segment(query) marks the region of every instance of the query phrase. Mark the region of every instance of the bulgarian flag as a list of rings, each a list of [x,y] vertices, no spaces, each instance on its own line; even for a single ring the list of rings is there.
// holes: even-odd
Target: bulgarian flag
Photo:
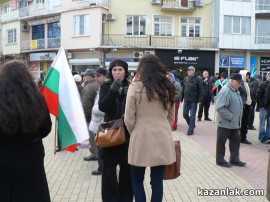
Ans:
[[[50,113],[54,115],[58,121],[57,122],[57,131],[60,142],[61,148],[69,151],[74,152],[79,144],[80,143],[89,138],[87,126],[79,94],[74,80],[66,58],[65,50],[62,46],[59,51],[52,64],[52,65],[45,78],[45,80],[41,88],[41,91],[45,98],[49,109]]]
[[[215,83],[212,88],[212,92],[213,92],[217,89],[218,89],[219,86],[223,87],[228,81],[228,79],[224,79],[222,82],[219,78]]]

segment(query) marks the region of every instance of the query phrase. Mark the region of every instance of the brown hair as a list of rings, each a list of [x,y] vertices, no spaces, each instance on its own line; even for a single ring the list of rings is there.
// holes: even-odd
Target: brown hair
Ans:
[[[167,109],[167,105],[169,102],[172,106],[173,105],[175,101],[175,94],[176,94],[174,85],[171,82],[166,76],[166,68],[161,62],[157,56],[151,54],[147,54],[140,59],[138,68],[137,73],[140,77],[140,79],[146,89],[148,99],[150,100],[154,98],[154,94],[157,93],[165,109]]]

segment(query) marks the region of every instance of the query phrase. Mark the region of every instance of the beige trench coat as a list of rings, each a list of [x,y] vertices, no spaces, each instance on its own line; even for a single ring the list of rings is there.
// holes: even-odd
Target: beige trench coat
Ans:
[[[134,81],[130,86],[128,91],[125,111],[124,120],[130,135],[130,140],[128,154],[128,163],[131,165],[143,167],[150,167],[162,165],[169,165],[176,161],[174,145],[171,130],[171,125],[174,120],[174,106],[168,107],[170,109],[165,110],[157,94],[155,98],[149,101],[146,94],[146,90],[143,86],[142,82],[138,81]]]

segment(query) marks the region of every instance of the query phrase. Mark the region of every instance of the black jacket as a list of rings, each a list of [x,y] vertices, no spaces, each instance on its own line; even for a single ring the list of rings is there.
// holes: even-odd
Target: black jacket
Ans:
[[[269,84],[269,81],[265,81],[261,83],[260,83],[257,90],[256,94],[257,104],[258,104],[260,108],[265,108],[265,97],[267,85]]]
[[[199,103],[197,102],[202,102],[203,97],[203,93],[202,86],[200,78],[199,78],[195,75],[192,77],[186,76],[183,81],[182,94],[181,99],[181,103],[184,99],[185,102],[194,102]]]
[[[208,79],[209,80],[205,80],[204,78],[201,79],[202,89],[203,95],[204,97],[208,97],[212,95],[212,82]]]
[[[269,82],[266,89],[265,99],[265,103],[267,110],[268,108],[268,113],[270,113],[270,82]]]
[[[105,122],[121,118],[123,115],[125,110],[125,106],[128,88],[129,84],[128,80],[124,79],[122,82],[122,86],[120,90],[121,91],[115,91],[110,88],[112,81],[107,81],[103,83],[100,87],[99,94],[99,110],[105,113],[104,120]],[[126,129],[126,143],[122,145],[110,148],[101,148],[101,158],[104,160],[111,161],[119,163],[127,160],[128,151],[129,137],[128,131]]]
[[[0,127],[0,177],[1,181],[0,186],[0,202],[21,201],[27,201],[32,202],[36,201],[41,202],[51,202],[50,198],[46,175],[44,168],[44,159],[45,153],[42,138],[46,137],[50,132],[52,123],[50,117],[48,110],[43,122],[37,131],[29,134],[21,133],[11,135],[5,132]]]

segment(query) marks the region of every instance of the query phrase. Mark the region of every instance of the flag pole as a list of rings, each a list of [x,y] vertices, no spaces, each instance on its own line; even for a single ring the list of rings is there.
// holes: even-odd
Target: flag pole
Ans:
[[[56,148],[57,134],[57,127],[58,121],[56,117],[55,118],[55,127],[54,140],[54,154],[56,154]]]

